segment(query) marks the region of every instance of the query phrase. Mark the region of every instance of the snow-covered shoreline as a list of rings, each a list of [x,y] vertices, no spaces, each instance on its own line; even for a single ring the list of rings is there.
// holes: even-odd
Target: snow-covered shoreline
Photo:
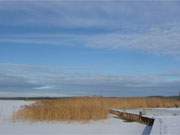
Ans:
[[[3,119],[0,123],[0,135],[82,135],[80,134],[85,135],[83,134],[90,135],[117,135],[121,134],[132,135],[139,135],[139,133],[142,133],[145,127],[145,125],[134,122],[131,123],[125,122],[122,120],[111,117],[109,119],[100,121],[93,121],[89,123],[81,123],[75,122],[71,123],[63,122],[48,123],[42,122],[33,123],[27,122],[15,122],[11,121],[11,115],[22,106],[25,105],[32,103],[32,101],[14,100],[10,100],[6,101],[0,100],[0,106],[1,112],[0,119],[3,118]]]
[[[0,117],[1,121],[11,121],[11,118],[14,112],[15,112],[23,106],[26,105],[33,103],[33,101],[29,101],[17,100],[0,100]]]
[[[34,101],[12,100],[0,100],[0,135],[85,135],[83,134],[90,135],[122,135],[146,135],[146,130],[147,126],[136,122],[124,122],[123,120],[115,118],[112,116],[105,120],[97,121],[92,121],[88,123],[81,123],[75,122],[71,123],[65,122],[53,122],[49,123],[43,122],[38,122],[34,123],[18,121],[14,122],[12,120],[12,114],[19,109],[24,105],[27,105],[33,103]],[[179,127],[180,115],[179,116],[180,109],[178,108],[172,108],[164,109],[166,108],[161,108],[159,109],[146,109],[146,115],[153,117],[156,119],[151,132],[152,135],[156,135],[161,133],[165,134],[178,135],[180,131],[178,128]],[[133,109],[129,110],[126,110],[134,113],[137,113],[140,109],[131,110]],[[170,115],[171,113],[170,112],[172,111],[172,115]],[[164,114],[162,113],[165,112]]]

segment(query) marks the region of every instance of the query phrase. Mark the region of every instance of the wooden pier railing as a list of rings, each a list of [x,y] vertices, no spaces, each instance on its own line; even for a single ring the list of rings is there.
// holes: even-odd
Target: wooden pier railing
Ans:
[[[152,126],[154,122],[154,119],[153,118],[149,118],[141,115],[142,114],[137,115],[139,114],[127,113],[129,112],[123,112],[116,110],[110,110],[110,113],[115,115],[122,119],[130,121],[135,121],[146,124],[147,125]]]

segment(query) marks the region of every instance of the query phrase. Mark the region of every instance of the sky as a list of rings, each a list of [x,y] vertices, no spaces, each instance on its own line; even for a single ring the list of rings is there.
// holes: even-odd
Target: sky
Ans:
[[[138,1],[92,0],[54,0],[50,1],[36,0],[0,0],[0,96],[22,96],[26,95],[31,96],[80,96],[84,95],[111,96],[155,96],[159,95],[164,96],[178,95],[180,91],[180,1],[158,1],[142,0]]]

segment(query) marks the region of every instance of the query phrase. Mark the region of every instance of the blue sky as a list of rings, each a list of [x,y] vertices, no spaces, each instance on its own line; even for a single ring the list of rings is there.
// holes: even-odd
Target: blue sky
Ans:
[[[66,95],[92,95],[115,96],[177,95],[180,90],[180,22],[180,2],[160,1],[102,1],[78,1],[74,1],[70,0],[66,1],[16,1],[0,1],[0,95],[20,95],[28,93],[29,95],[46,93],[46,95],[53,95],[57,96]]]

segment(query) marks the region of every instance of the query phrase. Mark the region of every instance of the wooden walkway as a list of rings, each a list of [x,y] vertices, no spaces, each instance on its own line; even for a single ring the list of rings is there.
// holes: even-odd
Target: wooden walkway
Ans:
[[[141,115],[131,113],[118,111],[119,110],[110,110],[110,113],[115,115],[122,119],[129,121],[135,121],[145,124],[149,126],[152,126],[154,122],[154,119],[153,118],[145,117]]]

